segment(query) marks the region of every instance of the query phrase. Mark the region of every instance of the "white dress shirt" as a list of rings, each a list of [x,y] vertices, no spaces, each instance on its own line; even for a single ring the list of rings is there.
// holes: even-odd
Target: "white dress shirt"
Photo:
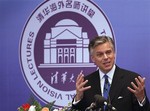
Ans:
[[[103,92],[105,79],[104,76],[105,75],[99,68],[100,81],[100,83],[101,87],[100,85],[101,89],[100,87],[102,93],[102,97],[103,95],[104,90]],[[116,66],[114,65],[112,69],[107,73],[106,73],[108,77],[108,80],[110,84],[111,85],[114,74],[114,73]]]

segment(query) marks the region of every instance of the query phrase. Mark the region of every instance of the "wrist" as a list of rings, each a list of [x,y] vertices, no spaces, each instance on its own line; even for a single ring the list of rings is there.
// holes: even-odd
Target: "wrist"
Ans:
[[[140,106],[143,106],[144,105],[146,101],[146,97],[144,97],[142,101],[140,101],[138,100]]]
[[[84,97],[77,94],[75,98],[75,101],[78,101],[82,99]]]
[[[138,99],[138,100],[140,103],[145,99],[145,95],[139,98]]]

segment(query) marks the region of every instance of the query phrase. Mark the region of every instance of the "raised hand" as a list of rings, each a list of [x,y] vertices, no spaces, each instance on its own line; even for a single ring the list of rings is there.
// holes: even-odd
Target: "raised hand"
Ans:
[[[92,87],[90,86],[84,87],[85,85],[88,81],[89,80],[84,80],[84,76],[83,71],[81,71],[76,80],[76,94],[75,101],[81,100],[83,96],[84,91],[89,89]]]
[[[135,78],[136,84],[132,82],[131,83],[132,86],[133,86],[133,89],[129,87],[127,87],[129,91],[131,91],[135,95],[138,101],[142,102],[145,97],[145,91],[144,90],[145,89],[145,78],[142,78],[142,77],[138,76],[138,78]],[[136,84],[137,84],[137,85]]]

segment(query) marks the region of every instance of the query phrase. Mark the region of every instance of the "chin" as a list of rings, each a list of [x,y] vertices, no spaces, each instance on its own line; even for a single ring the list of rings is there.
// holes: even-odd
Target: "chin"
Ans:
[[[105,68],[106,71],[109,72],[112,68],[113,67],[109,67]]]

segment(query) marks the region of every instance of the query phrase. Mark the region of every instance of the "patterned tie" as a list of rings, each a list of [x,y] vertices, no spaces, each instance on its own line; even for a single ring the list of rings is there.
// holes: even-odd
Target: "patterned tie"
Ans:
[[[103,93],[103,97],[106,99],[108,99],[109,95],[110,84],[108,80],[108,76],[105,74],[103,77],[105,78],[104,87]],[[108,106],[104,105],[104,111],[107,111],[107,107]]]
[[[104,77],[105,79],[104,86],[103,95],[105,99],[108,99],[110,87],[110,84],[108,80],[108,77],[105,73]]]

